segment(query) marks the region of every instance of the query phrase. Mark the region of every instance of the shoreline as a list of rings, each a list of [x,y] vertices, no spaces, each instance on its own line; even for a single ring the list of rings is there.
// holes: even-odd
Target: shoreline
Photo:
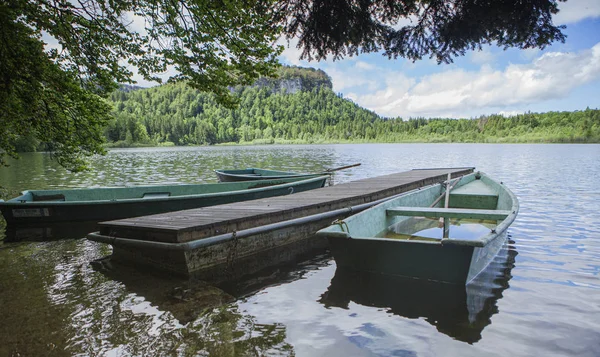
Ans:
[[[600,144],[600,140],[574,140],[570,141],[554,140],[501,140],[469,141],[437,140],[423,141],[419,140],[391,141],[369,140],[326,140],[322,141],[318,140],[280,140],[266,141],[263,139],[245,142],[229,142],[199,145],[180,145],[148,144],[138,143],[124,144],[106,143],[102,146],[107,149],[124,148],[151,148],[174,147],[193,147],[226,146],[258,146],[281,145],[323,145],[346,144]]]

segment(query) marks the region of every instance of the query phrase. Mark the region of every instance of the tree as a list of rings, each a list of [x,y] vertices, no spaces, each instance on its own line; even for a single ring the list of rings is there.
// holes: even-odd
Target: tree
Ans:
[[[561,30],[565,26],[553,26],[552,15],[558,13],[557,0],[514,0],[492,1],[465,0],[284,0],[279,2],[276,18],[281,22],[288,38],[299,37],[298,48],[303,49],[302,58],[322,60],[329,55],[336,59],[361,53],[383,51],[390,58],[402,57],[415,60],[428,56],[436,58],[438,62],[452,62],[452,57],[466,54],[466,50],[480,49],[483,44],[496,44],[501,47],[534,48],[543,48],[555,41],[564,41],[565,37]],[[410,24],[397,26],[400,20],[409,20]]]
[[[143,0],[7,0],[0,2],[0,164],[5,164],[5,155],[16,156],[14,143],[17,138],[32,133],[41,141],[50,144],[50,148],[62,165],[73,170],[82,169],[86,156],[104,152],[101,145],[103,128],[110,120],[110,106],[102,99],[117,87],[116,83],[132,83],[130,65],[147,79],[157,79],[156,74],[172,67],[179,73],[172,80],[186,80],[192,87],[216,93],[221,103],[234,107],[235,101],[227,86],[239,84],[249,84],[259,77],[272,75],[277,65],[276,57],[281,49],[273,44],[281,29],[269,19],[269,1],[249,0],[214,1],[210,0],[178,1]],[[44,43],[50,38],[59,44],[53,47]],[[133,21],[144,24],[143,29],[134,27]]]
[[[177,70],[173,81],[184,80],[194,88],[215,93],[220,103],[234,108],[236,101],[229,88],[251,83],[261,76],[272,76],[277,66],[277,57],[282,48],[273,44],[279,36],[297,37],[305,58],[322,59],[330,55],[337,59],[363,52],[381,51],[391,58],[404,57],[414,60],[427,56],[435,57],[440,62],[450,62],[452,58],[484,44],[496,43],[500,46],[521,48],[544,47],[554,41],[565,41],[561,28],[553,25],[551,15],[557,12],[556,0],[514,0],[492,1],[465,0],[198,0],[5,0],[0,3],[0,164],[5,164],[4,154],[16,156],[14,141],[25,135],[31,135],[51,149],[61,164],[70,169],[81,169],[86,156],[104,152],[101,145],[103,128],[110,120],[110,108],[103,99],[121,83],[131,83],[133,67],[145,78],[158,80],[156,75],[170,68]],[[412,25],[397,27],[398,21],[412,18]],[[50,46],[45,41],[55,40],[58,45]]]
[[[0,5],[0,164],[4,164],[4,154],[15,156],[15,142],[20,138],[31,135],[49,144],[60,164],[78,170],[83,163],[82,156],[102,152],[103,125],[108,122],[110,106],[92,91],[86,90],[71,71],[65,70],[46,53],[37,33],[26,24],[19,16],[20,12],[4,4]]]

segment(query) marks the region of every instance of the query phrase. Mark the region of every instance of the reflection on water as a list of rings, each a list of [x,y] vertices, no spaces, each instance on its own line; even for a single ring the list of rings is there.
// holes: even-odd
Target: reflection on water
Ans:
[[[410,217],[391,226],[376,235],[378,237],[405,240],[439,240],[443,238],[443,222],[437,219],[432,219],[420,217]],[[449,223],[449,238],[457,238],[467,240],[475,240],[489,233],[489,231],[497,226],[497,221],[466,219],[451,219]]]
[[[441,332],[463,342],[474,343],[481,339],[482,330],[491,323],[491,316],[498,312],[497,301],[502,297],[502,293],[508,286],[517,253],[513,246],[505,246],[491,263],[479,276],[466,286],[377,274],[337,269],[330,285],[319,301],[327,307],[333,306],[348,309],[350,302],[377,308],[384,308],[390,313],[412,319],[423,318]]]
[[[292,348],[286,341],[286,327],[281,324],[259,324],[254,317],[243,313],[234,303],[235,298],[219,288],[200,282],[163,275],[148,274],[124,267],[108,267],[98,263],[91,265],[87,263],[109,253],[106,246],[82,240],[65,240],[51,243],[55,249],[47,249],[50,243],[8,244],[0,247],[0,268],[3,274],[0,284],[2,308],[0,312],[0,339],[0,356],[44,355],[47,350],[59,355],[168,355],[172,354],[221,356],[242,355],[289,354]],[[261,289],[254,276],[252,282],[256,289]]]
[[[238,299],[249,296],[270,286],[274,286],[288,283],[305,278],[307,273],[329,265],[331,260],[330,253],[319,250],[300,255],[283,263],[269,266],[259,272],[244,276],[238,279],[233,279],[219,284],[219,287],[236,297]],[[269,253],[265,253],[258,256],[259,259],[269,259]]]
[[[0,185],[14,192],[30,189],[141,185],[160,183],[216,182],[212,168],[263,167],[310,172],[361,162],[361,166],[336,173],[336,183],[423,167],[474,166],[508,185],[519,198],[522,210],[508,232],[515,242],[504,262],[497,261],[491,277],[481,276],[462,290],[417,282],[353,279],[337,272],[334,261],[320,254],[239,279],[228,286],[216,286],[125,270],[89,263],[111,254],[110,246],[83,240],[75,227],[53,227],[50,231],[28,226],[6,242],[0,241],[0,356],[175,355],[245,356],[250,355],[343,356],[546,356],[600,357],[600,219],[598,178],[600,174],[600,145],[500,145],[453,144],[381,145],[348,145],[176,148],[111,150],[108,156],[95,158],[90,173],[68,173],[42,154],[26,154],[9,168],[0,168]]]
[[[5,242],[36,241],[46,241],[62,239],[78,239],[86,237],[87,234],[98,230],[98,226],[96,221],[79,221],[75,222],[66,222],[51,224],[27,225],[7,225],[5,232]]]
[[[255,274],[246,275],[241,271],[229,281],[215,287],[202,281],[193,280],[156,273],[150,274],[116,264],[104,259],[96,260],[92,265],[93,269],[113,282],[118,282],[129,296],[135,296],[136,302],[132,302],[132,308],[136,305],[146,305],[144,313],[161,316],[160,320],[169,326],[170,331],[159,331],[154,347],[142,350],[143,354],[159,354],[172,352],[171,345],[180,345],[175,351],[185,350],[185,355],[206,354],[211,356],[252,355],[293,355],[293,347],[286,342],[286,327],[280,323],[265,324],[257,323],[253,317],[242,312],[233,304],[236,300],[263,290],[265,287],[287,283],[303,278],[307,272],[326,264],[331,260],[329,255],[317,253],[308,253],[277,265],[272,265]],[[270,252],[257,256],[258,261],[274,259],[275,254]]]
[[[144,271],[112,261],[108,256],[91,261],[91,265],[94,270],[110,279],[121,283],[130,291],[152,303],[163,311],[169,311],[180,324],[186,324],[195,320],[201,312],[209,308],[217,307],[255,293],[268,286],[281,284],[294,281],[302,278],[306,272],[327,264],[331,258],[321,243],[315,243],[301,249],[289,245],[269,250],[249,258],[236,260],[231,266],[218,268],[222,272],[215,272],[211,277],[218,279],[216,285],[212,285],[212,281],[190,279],[180,276],[174,276],[161,271],[148,270]],[[221,274],[226,274],[227,280],[220,279]]]

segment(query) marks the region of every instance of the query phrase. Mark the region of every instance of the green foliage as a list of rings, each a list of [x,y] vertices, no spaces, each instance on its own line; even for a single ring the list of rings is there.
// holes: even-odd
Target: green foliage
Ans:
[[[179,71],[172,81],[185,80],[191,87],[215,93],[217,101],[229,107],[235,106],[236,98],[229,93],[228,86],[251,83],[261,76],[272,75],[277,67],[276,57],[282,49],[273,45],[281,29],[271,21],[268,10],[271,1],[181,1],[167,2],[155,0],[80,1],[56,0],[8,0],[0,3],[0,165],[5,164],[5,155],[16,157],[17,150],[29,150],[38,144],[51,151],[62,165],[72,170],[83,169],[86,156],[103,153],[104,125],[110,120],[110,107],[103,99],[117,87],[117,83],[131,83],[130,65],[147,79],[156,79],[155,75],[171,67]],[[129,144],[135,142],[148,143],[152,141],[143,127],[134,122],[119,140]],[[142,32],[131,23],[134,15],[136,23],[146,24]],[[42,40],[58,43],[48,47]]]
[[[393,1],[383,0],[362,1],[346,0],[283,0],[278,2],[276,16],[284,25],[284,30],[289,38],[299,37],[298,47],[303,50],[303,58],[325,59],[329,55],[336,59],[361,53],[384,51],[389,58],[402,57],[415,60],[428,56],[440,62],[451,62],[453,57],[465,54],[467,50],[479,48],[484,44],[496,44],[501,47],[534,48],[543,48],[555,41],[564,42],[565,38],[561,31],[565,26],[553,26],[552,15],[558,13],[557,0],[520,0],[486,1],[459,0],[445,1],[410,0]],[[400,20],[410,18],[410,24],[400,27],[396,26]]]
[[[0,73],[5,74],[0,82],[0,150],[0,164],[4,164],[4,152],[12,157],[16,155],[15,143],[21,150],[25,144],[29,149],[40,141],[48,143],[47,148],[52,150],[56,158],[63,165],[75,170],[83,167],[85,157],[97,153],[102,153],[102,127],[110,118],[109,114],[110,106],[99,96],[84,89],[75,75],[71,72],[65,71],[43,52],[43,44],[37,35],[20,16],[20,12],[5,5],[0,5]]]
[[[272,80],[259,81],[253,86],[239,86],[231,89],[240,104],[237,109],[230,109],[218,104],[213,95],[197,91],[182,83],[126,92],[116,92],[110,97],[114,104],[114,119],[106,129],[107,141],[116,143],[123,142],[163,145],[168,142],[177,145],[206,145],[226,143],[246,143],[261,144],[284,143],[379,142],[600,142],[600,111],[588,109],[584,111],[569,112],[529,113],[508,118],[497,115],[487,116],[476,119],[435,119],[413,118],[408,120],[383,118],[335,94],[331,89],[327,76],[317,71],[297,68],[283,68],[280,73],[280,82]],[[288,81],[297,79],[303,83],[300,91],[290,95],[284,85]]]
[[[288,90],[279,82],[271,80],[261,81],[250,87],[239,86],[232,89],[233,95],[239,100],[239,107],[233,110],[220,105],[213,95],[197,91],[182,83],[128,92],[115,92],[111,97],[114,103],[114,119],[105,130],[108,142],[114,142],[127,139],[128,132],[134,134],[130,127],[142,125],[151,141],[156,145],[166,141],[173,142],[177,145],[200,145],[233,142],[251,142],[272,143],[276,140],[322,140],[336,140],[342,137],[332,129],[321,138],[321,133],[325,126],[334,126],[344,118],[348,120],[352,118],[362,122],[371,122],[378,118],[375,113],[359,108],[356,104],[338,97],[330,89],[331,83],[329,77],[321,71],[308,70],[299,77],[290,76],[288,70],[284,68],[281,81],[300,79],[302,89],[313,88],[309,90],[302,90],[294,94],[287,94]],[[134,143],[140,140],[134,135],[130,135]]]

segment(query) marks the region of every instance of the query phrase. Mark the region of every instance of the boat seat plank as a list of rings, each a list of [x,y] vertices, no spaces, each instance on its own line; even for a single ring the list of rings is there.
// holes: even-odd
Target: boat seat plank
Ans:
[[[473,209],[451,208],[439,208],[417,207],[395,207],[386,210],[387,216],[412,216],[436,218],[444,217],[445,218],[470,219],[499,220],[505,219],[512,212],[504,210],[489,210]]]
[[[482,209],[488,209],[492,210],[496,208],[498,204],[498,193],[480,180],[475,180],[450,192],[450,207],[463,208],[478,207]]]
[[[466,185],[459,187],[453,190],[450,194],[451,196],[466,195],[487,196],[498,197],[498,193],[492,189],[487,185],[479,180],[476,180],[471,182]]]

